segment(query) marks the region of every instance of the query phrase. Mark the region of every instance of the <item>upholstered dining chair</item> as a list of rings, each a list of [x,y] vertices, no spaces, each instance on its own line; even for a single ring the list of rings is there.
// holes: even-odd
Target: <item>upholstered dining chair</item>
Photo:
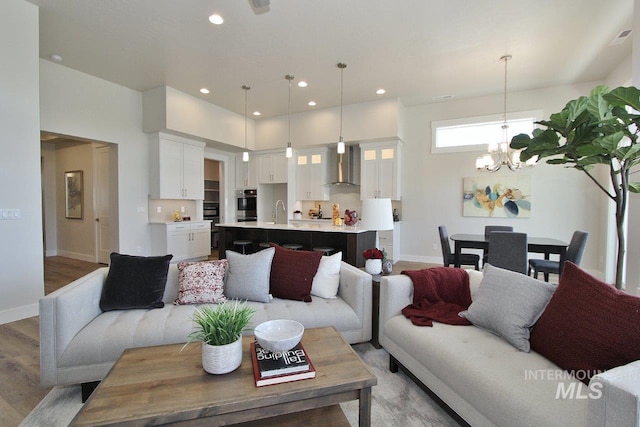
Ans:
[[[520,233],[504,231],[492,231],[489,236],[489,248],[487,262],[493,266],[513,271],[527,275],[527,233]]]
[[[446,268],[454,263],[454,259],[455,255],[451,251],[448,233],[446,227],[443,225],[438,227],[440,238],[443,256],[443,263]],[[475,270],[479,270],[479,262],[480,256],[475,254],[462,253],[464,254],[460,254],[460,265],[473,265],[475,268]]]
[[[511,226],[493,226],[489,225],[491,226],[485,226],[484,232],[485,240],[489,240],[489,236],[491,232],[496,231],[509,231],[509,232],[513,231],[513,227]],[[487,258],[488,254],[486,251],[483,251],[483,264],[487,262]]]
[[[572,262],[577,265],[580,265],[583,254],[586,247],[588,236],[588,232],[579,231],[575,231],[569,244],[567,251],[566,260]],[[528,273],[530,276],[532,269],[534,273],[534,278],[538,279],[538,273],[543,273],[545,281],[549,282],[549,274],[559,274],[560,266],[560,262],[546,259],[530,259]]]

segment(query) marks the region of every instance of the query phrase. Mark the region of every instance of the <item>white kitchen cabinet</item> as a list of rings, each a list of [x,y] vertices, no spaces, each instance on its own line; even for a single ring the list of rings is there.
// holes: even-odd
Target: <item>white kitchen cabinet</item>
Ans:
[[[211,239],[211,227],[210,222],[193,221],[195,222],[184,222],[152,224],[152,245],[155,255],[160,255],[173,254],[171,262],[175,262],[190,259],[206,258],[210,255]]]
[[[329,200],[328,173],[328,148],[321,148],[317,149],[296,151],[295,156],[296,190],[296,200]]]
[[[397,263],[400,253],[399,254],[400,242],[400,223],[395,221],[393,230],[388,230],[378,231],[378,235],[380,250],[384,249],[387,254],[387,258],[391,259],[395,265],[396,261]]]
[[[286,157],[285,153],[279,153],[275,154],[264,154],[257,156],[258,168],[258,184],[264,184],[287,183],[288,179],[288,160]]]
[[[361,199],[378,197],[381,198],[389,198],[393,200],[401,200],[401,180],[400,165],[401,141],[386,141],[388,142],[369,143],[360,145],[361,151]]]
[[[204,143],[174,136],[159,133],[152,143],[151,174],[151,198],[160,199],[179,199],[202,200],[204,196]]]
[[[243,162],[241,154],[235,157],[235,177],[236,189],[257,188],[257,178],[256,155],[250,155],[248,162]]]

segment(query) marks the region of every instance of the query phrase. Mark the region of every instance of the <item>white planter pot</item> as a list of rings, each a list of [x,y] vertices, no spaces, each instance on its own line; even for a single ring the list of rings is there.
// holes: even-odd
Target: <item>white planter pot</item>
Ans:
[[[202,343],[202,364],[205,371],[211,374],[225,374],[231,372],[239,367],[242,362],[242,336],[238,340],[230,344],[219,346],[214,346]]]
[[[382,260],[380,259],[367,259],[365,262],[365,271],[370,274],[373,275],[377,275],[381,273],[382,269]]]

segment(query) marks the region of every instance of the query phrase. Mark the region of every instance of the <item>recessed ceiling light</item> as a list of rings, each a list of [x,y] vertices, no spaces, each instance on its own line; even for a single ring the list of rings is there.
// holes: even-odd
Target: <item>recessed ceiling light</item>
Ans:
[[[200,91],[203,94],[208,94],[211,92],[206,88],[201,88]]]
[[[253,112],[253,115],[256,116],[260,116],[261,114],[261,112],[257,111]]]
[[[51,54],[50,57],[51,60],[55,62],[62,62],[62,56],[58,54]]]
[[[309,101],[308,104],[310,106],[315,106],[318,104],[314,101]]]
[[[298,83],[298,87],[304,88],[308,86],[307,82],[303,81],[301,81]]]
[[[376,89],[376,94],[381,95],[386,93],[386,90],[381,88],[377,90]]]
[[[224,20],[221,16],[217,14],[212,14],[214,15],[209,16],[209,20],[212,24],[219,25],[223,23],[224,21]]]

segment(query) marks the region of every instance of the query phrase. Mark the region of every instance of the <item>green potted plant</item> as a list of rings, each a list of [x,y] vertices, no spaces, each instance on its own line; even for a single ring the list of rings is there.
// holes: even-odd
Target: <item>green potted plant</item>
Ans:
[[[536,122],[547,128],[534,130],[533,135],[519,134],[512,139],[510,147],[514,149],[522,149],[520,156],[521,162],[536,156],[540,159],[548,157],[547,164],[565,165],[584,172],[607,197],[615,203],[615,212],[618,242],[615,285],[619,290],[622,286],[626,245],[626,220],[629,192],[640,193],[640,182],[630,182],[631,169],[640,164],[640,143],[639,139],[640,123],[640,89],[633,87],[621,87],[611,90],[604,86],[598,86],[592,90],[589,96],[583,96],[568,102],[562,111],[551,115],[549,120]],[[599,182],[592,173],[594,165],[603,165],[609,169],[610,186]]]
[[[189,335],[187,344],[193,341],[202,341],[202,357],[203,369],[207,372],[213,374],[222,374],[230,372],[238,368],[242,361],[242,332],[250,322],[255,311],[244,302],[235,301],[219,304],[215,307],[209,306],[204,306],[197,308],[192,317],[195,327],[194,331]]]

